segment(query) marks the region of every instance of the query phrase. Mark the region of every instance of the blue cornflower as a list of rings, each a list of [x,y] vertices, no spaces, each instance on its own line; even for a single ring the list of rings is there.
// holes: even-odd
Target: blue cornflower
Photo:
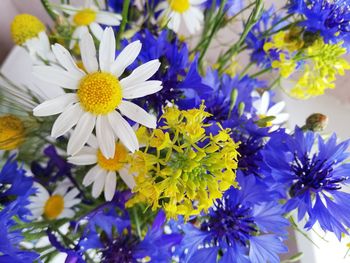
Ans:
[[[4,209],[0,213],[0,262],[22,263],[33,262],[40,256],[36,253],[31,251],[23,250],[20,247],[20,243],[23,239],[22,235],[21,230],[13,230],[12,228],[18,224],[12,218],[20,213],[27,203],[27,197],[22,196],[13,201],[6,205]]]
[[[19,215],[21,219],[25,220],[27,215],[30,213],[26,206],[29,204],[28,198],[30,194],[34,193],[34,189],[32,188],[33,182],[33,178],[25,175],[26,172],[23,168],[19,167],[15,159],[14,160],[15,156],[11,156],[6,162],[2,168],[0,172],[0,204],[5,206],[13,200],[17,198],[21,198],[21,206],[19,206],[17,210]]]
[[[271,173],[276,181],[284,191],[284,198],[288,193],[290,198],[285,205],[286,211],[298,209],[298,220],[300,220],[308,214],[307,222],[304,228],[311,229],[317,220],[323,230],[334,232],[336,236],[340,239],[342,233],[347,233],[346,227],[350,227],[350,194],[343,192],[342,189],[348,181],[350,172],[350,164],[343,163],[349,156],[347,149],[350,144],[350,140],[337,144],[337,136],[334,134],[326,141],[314,133],[309,131],[304,133],[300,128],[296,128],[294,135],[288,135],[281,131],[271,138],[263,152],[264,160],[269,169],[267,172]],[[318,144],[318,150],[315,149]]]
[[[198,71],[198,59],[196,58],[192,61],[190,61],[188,48],[186,44],[178,40],[174,34],[167,30],[163,31],[157,35],[152,34],[149,30],[145,30],[138,33],[134,36],[133,40],[140,40],[142,43],[142,49],[137,61],[131,67],[136,67],[138,63],[142,63],[151,59],[160,59],[161,66],[157,73],[151,78],[155,80],[161,80],[164,88],[159,92],[148,96],[143,99],[136,100],[136,102],[145,108],[150,109],[154,109],[158,114],[162,112],[163,106],[172,101],[177,105],[183,108],[193,108],[195,104],[199,104],[203,97],[209,96],[211,89],[203,83],[203,80]]]
[[[228,16],[232,16],[236,15],[239,11],[243,9],[244,5],[244,0],[228,0],[225,5],[224,8],[225,11]],[[212,8],[215,3],[215,8],[219,8],[221,3],[221,1],[207,0],[205,3],[206,8]]]
[[[250,57],[251,62],[255,63],[262,67],[268,68],[271,67],[272,61],[279,59],[279,53],[276,49],[272,49],[267,52],[263,48],[266,42],[270,42],[271,38],[267,32],[273,27],[272,31],[270,33],[276,31],[284,26],[286,22],[280,23],[281,17],[276,15],[275,10],[272,6],[269,10],[264,10],[259,20],[253,27],[249,32],[246,38],[246,42],[248,50],[252,50]],[[278,26],[273,26],[277,24],[278,22]]]
[[[274,201],[269,201],[268,197],[269,193],[265,191],[265,188],[257,184],[254,176],[239,177],[238,179],[241,189],[230,188],[224,195],[222,199],[218,199],[198,228],[193,225],[189,224],[182,226],[184,233],[183,241],[180,246],[185,251],[183,257],[185,262],[201,262],[214,263],[245,262],[250,263],[270,262],[272,263],[279,262],[278,254],[288,251],[282,241],[285,234],[288,222],[282,215],[284,211],[279,204]],[[218,262],[218,254],[223,255]]]
[[[341,41],[344,41],[346,45],[350,45],[350,4],[348,0],[332,0],[334,1],[326,0],[292,0],[289,6],[289,12],[303,15],[306,19],[299,23],[300,26],[306,27],[306,31],[313,33],[319,33],[327,43],[337,43]]]

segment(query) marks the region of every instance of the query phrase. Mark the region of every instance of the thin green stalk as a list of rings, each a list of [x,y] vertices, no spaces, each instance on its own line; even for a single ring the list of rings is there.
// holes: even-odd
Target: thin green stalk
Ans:
[[[236,54],[239,49],[240,51],[240,49],[252,27],[258,22],[262,14],[263,8],[263,0],[255,0],[255,6],[252,12],[249,17],[247,22],[241,35],[238,41],[218,59],[219,69],[219,73],[223,73],[228,62],[231,58],[232,56]]]
[[[240,78],[244,77],[245,74],[246,76],[246,74],[249,70],[254,64],[255,63],[250,62],[243,70],[240,75]]]
[[[133,207],[132,210],[133,216],[135,221],[137,234],[138,234],[139,238],[142,238],[142,235],[140,222],[137,214],[136,207]]]
[[[44,8],[52,19],[55,21],[56,21],[57,15],[53,10],[51,7],[51,6],[48,0],[41,0],[41,2]]]
[[[265,69],[264,69],[256,73],[251,75],[250,77],[253,78],[257,77],[266,73],[267,72],[268,72],[273,68],[270,67]]]
[[[123,4],[122,15],[122,21],[120,26],[119,31],[116,37],[116,44],[117,48],[120,48],[120,42],[123,34],[125,30],[126,25],[128,21],[128,13],[130,2],[130,0],[125,0]]]

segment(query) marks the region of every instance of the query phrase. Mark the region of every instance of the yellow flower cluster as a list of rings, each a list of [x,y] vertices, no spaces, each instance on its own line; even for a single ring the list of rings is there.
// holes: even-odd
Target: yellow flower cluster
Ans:
[[[344,59],[340,57],[346,53],[346,49],[342,47],[343,43],[331,44],[325,44],[322,38],[317,39],[309,46],[303,48],[304,42],[301,40],[297,29],[293,29],[289,32],[282,31],[273,36],[270,42],[265,43],[264,48],[266,52],[272,49],[280,50],[279,59],[272,62],[272,68],[279,69],[282,77],[287,78],[294,73],[297,73],[298,77],[295,86],[291,89],[290,94],[295,97],[301,99],[306,99],[312,96],[322,95],[326,89],[335,87],[334,82],[337,74],[343,75],[345,70],[350,68],[350,64]],[[303,61],[304,65],[301,66],[302,71],[296,71],[297,63]]]
[[[239,154],[237,150],[239,144],[234,142],[231,138],[229,129],[222,129],[219,125],[217,134],[213,135],[207,131],[209,124],[205,124],[204,120],[211,115],[204,111],[204,105],[199,108],[186,111],[181,111],[176,108],[168,108],[162,117],[165,125],[155,130],[146,140],[145,132],[139,132],[138,135],[143,138],[147,145],[145,151],[136,152],[131,163],[131,172],[138,173],[136,179],[135,196],[128,202],[129,206],[141,202],[147,203],[154,209],[163,208],[168,217],[174,218],[178,215],[183,215],[187,218],[192,215],[196,215],[212,206],[214,200],[221,197],[223,192],[232,186],[237,186],[235,170],[237,169],[237,158]]]
[[[336,80],[336,74],[344,75],[346,69],[350,69],[350,64],[344,59],[340,57],[346,53],[346,49],[342,47],[342,43],[334,44],[326,44],[322,39],[318,39],[309,47],[305,51],[305,56],[310,59],[310,63],[305,65],[302,76],[300,77],[295,86],[291,91],[291,95],[301,99],[305,99],[311,96],[315,96],[322,95],[326,89],[335,87],[334,81]]]

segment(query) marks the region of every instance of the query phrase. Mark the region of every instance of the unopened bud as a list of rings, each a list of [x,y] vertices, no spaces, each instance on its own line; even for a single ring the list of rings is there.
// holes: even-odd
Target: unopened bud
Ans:
[[[328,118],[326,115],[319,113],[315,113],[311,115],[306,119],[306,123],[304,127],[306,130],[310,130],[315,132],[319,132],[324,130],[327,127],[328,123]]]

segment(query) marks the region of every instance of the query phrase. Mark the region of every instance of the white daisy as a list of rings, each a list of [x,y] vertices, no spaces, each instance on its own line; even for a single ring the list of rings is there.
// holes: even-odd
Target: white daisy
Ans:
[[[96,127],[96,135],[99,146],[105,158],[113,158],[115,151],[115,142],[117,138],[133,153],[140,147],[134,131],[127,121],[123,118],[119,112],[134,121],[150,128],[156,128],[156,117],[148,113],[140,107],[127,100],[146,96],[162,89],[161,81],[152,80],[146,81],[160,68],[160,62],[156,60],[149,61],[135,69],[129,76],[119,80],[119,78],[127,67],[135,60],[141,49],[141,44],[138,40],[125,47],[115,60],[115,37],[112,28],[106,28],[99,49],[99,64],[96,56],[96,52],[92,36],[88,33],[83,36],[79,44],[85,72],[78,68],[68,51],[59,44],[55,44],[52,48],[57,60],[63,68],[48,66],[40,66],[34,67],[34,73],[37,77],[70,90],[75,91],[44,102],[33,110],[35,116],[48,116],[61,113],[53,125],[51,135],[56,138],[64,134],[76,125],[75,129],[68,142],[67,153],[72,156],[80,151]]]
[[[285,102],[281,101],[275,104],[271,107],[269,107],[270,105],[270,93],[266,91],[257,99],[257,100],[253,102],[253,106],[256,110],[256,112],[257,116],[261,119],[266,117],[271,116],[275,117],[272,121],[267,123],[268,126],[271,126],[270,131],[273,131],[279,128],[283,123],[287,121],[289,117],[289,113],[282,113],[283,110],[285,106]]]
[[[31,219],[38,219],[43,215],[46,219],[53,220],[63,218],[69,218],[73,217],[75,213],[73,207],[82,201],[77,197],[79,193],[78,189],[72,188],[72,184],[67,180],[65,180],[59,184],[52,194],[51,194],[41,185],[35,182],[34,186],[37,190],[35,195],[30,197],[30,203],[27,208],[32,212]]]
[[[95,136],[91,136],[88,143],[90,145],[83,147],[75,156],[67,158],[69,162],[76,165],[91,165],[95,164],[88,172],[84,178],[83,183],[84,186],[88,186],[93,183],[92,192],[92,197],[97,198],[104,190],[104,194],[106,201],[112,200],[115,193],[116,188],[117,172],[130,189],[133,189],[135,185],[134,176],[129,173],[127,164],[129,159],[129,154],[125,147],[121,143],[115,142],[115,152],[113,157],[108,159],[104,157],[100,150]]]
[[[101,11],[89,1],[85,1],[84,6],[80,7],[76,7],[69,5],[60,5],[63,12],[69,15],[70,23],[76,27],[72,35],[72,40],[70,41],[69,48],[72,49],[75,45],[77,41],[81,39],[82,36],[90,30],[95,37],[99,40],[101,40],[103,33],[103,28],[99,25],[101,24],[109,26],[118,26],[122,18],[121,15],[105,11]]]
[[[43,61],[54,61],[54,57],[51,51],[50,46],[49,39],[45,31],[45,26],[39,19],[34,16],[27,14],[20,14],[16,15],[12,22],[11,27],[11,35],[14,42],[18,45],[25,47],[29,52],[35,64],[43,64]]]
[[[207,0],[168,0],[162,2],[157,6],[157,10],[159,11],[163,10],[159,17],[160,21],[165,19],[170,22],[168,22],[168,27],[178,33],[180,28],[180,24],[183,22],[188,30],[190,34],[194,34],[201,29],[203,23],[204,17],[203,13],[199,6]]]

